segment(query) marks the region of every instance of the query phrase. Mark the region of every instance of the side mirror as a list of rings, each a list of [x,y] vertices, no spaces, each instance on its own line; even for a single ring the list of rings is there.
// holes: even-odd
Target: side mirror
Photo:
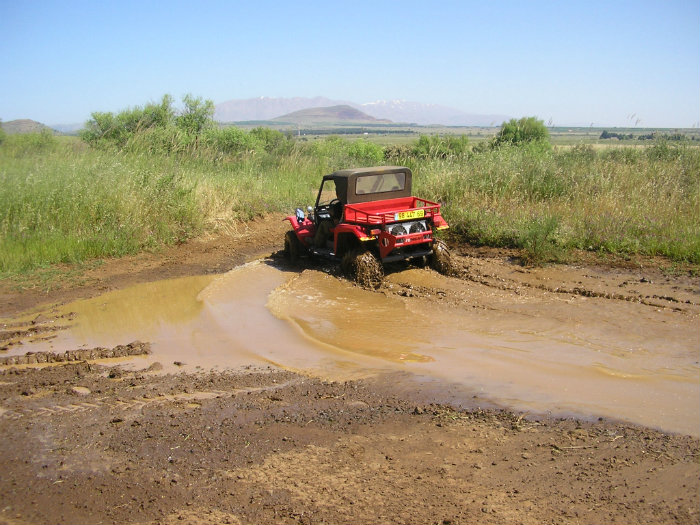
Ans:
[[[305,217],[303,210],[301,208],[297,208],[296,211],[296,217],[299,224],[300,224],[304,221]]]

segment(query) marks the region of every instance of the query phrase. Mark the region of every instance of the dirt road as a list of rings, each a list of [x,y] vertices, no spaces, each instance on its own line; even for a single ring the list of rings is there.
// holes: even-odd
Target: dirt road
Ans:
[[[259,352],[249,365],[216,370],[195,361],[177,364],[158,341],[116,348],[116,356],[151,351],[147,356],[115,357],[115,349],[68,348],[26,357],[26,350],[43,341],[53,345],[84,313],[60,314],[41,305],[94,297],[141,283],[193,275],[217,274],[279,248],[285,225],[277,217],[249,225],[235,235],[195,241],[162,253],[110,261],[57,288],[17,291],[8,283],[0,283],[0,359],[24,355],[24,361],[61,361],[54,363],[0,365],[0,523],[601,523],[698,523],[700,519],[700,431],[663,431],[680,419],[697,418],[696,400],[681,397],[686,411],[639,426],[619,420],[644,421],[644,412],[665,412],[667,396],[687,396],[697,385],[697,337],[700,296],[696,276],[663,271],[657,261],[632,261],[616,266],[594,264],[531,269],[520,266],[511,253],[453,246],[461,276],[444,279],[428,271],[394,268],[378,292],[356,290],[323,266],[287,270],[292,277],[268,306],[309,339],[328,346],[326,326],[315,318],[313,306],[338,295],[365,302],[367,292],[385,309],[387,301],[406,312],[434,311],[444,316],[442,343],[447,349],[452,322],[479,321],[481,341],[509,342],[509,356],[546,341],[602,355],[590,370],[573,361],[569,375],[558,372],[550,391],[553,398],[575,385],[581,373],[586,381],[623,375],[647,389],[637,415],[623,409],[620,418],[596,416],[600,401],[577,407],[589,417],[562,418],[542,410],[498,409],[514,402],[482,390],[465,399],[471,379],[455,386],[464,373],[450,375],[449,351],[421,345],[408,351],[399,331],[375,340],[386,367],[361,379],[323,377],[317,368],[267,366],[284,358]],[[542,365],[512,375],[515,391],[529,403],[543,403],[536,389],[552,368]],[[349,341],[334,366],[347,370],[350,354],[363,367],[378,355],[363,355],[366,345]],[[634,344],[645,356],[637,371],[620,368]],[[508,370],[488,365],[500,376],[522,365],[516,361]],[[119,321],[125,334],[131,328],[126,316]],[[420,366],[433,375],[415,379]],[[538,378],[519,384],[519,375]],[[576,395],[596,400],[592,391]],[[277,342],[283,355],[285,340]]]

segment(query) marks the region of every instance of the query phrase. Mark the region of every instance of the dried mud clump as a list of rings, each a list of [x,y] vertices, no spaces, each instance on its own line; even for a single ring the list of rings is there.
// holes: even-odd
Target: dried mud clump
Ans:
[[[119,345],[111,349],[99,347],[88,349],[69,350],[62,353],[45,352],[29,353],[22,355],[0,357],[0,365],[18,365],[44,363],[72,362],[81,361],[142,355],[150,353],[150,343],[144,343],[137,341],[124,345]]]

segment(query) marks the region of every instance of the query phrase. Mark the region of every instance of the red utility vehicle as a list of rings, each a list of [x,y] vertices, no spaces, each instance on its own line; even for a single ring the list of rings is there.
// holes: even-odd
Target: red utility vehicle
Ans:
[[[299,207],[295,214],[286,218],[294,228],[285,235],[285,255],[292,261],[305,254],[341,260],[344,271],[365,285],[378,286],[383,274],[382,263],[400,260],[418,259],[419,264],[428,263],[442,273],[449,273],[451,267],[449,253],[444,243],[435,239],[435,232],[449,227],[440,214],[440,204],[416,197],[411,195],[412,172],[409,168],[394,166],[376,167],[340,170],[323,177],[315,206],[308,208],[308,218]]]

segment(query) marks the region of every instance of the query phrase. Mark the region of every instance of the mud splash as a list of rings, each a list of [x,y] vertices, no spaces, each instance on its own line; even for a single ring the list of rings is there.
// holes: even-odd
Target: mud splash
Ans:
[[[133,340],[150,341],[153,353],[139,362],[161,362],[167,370],[184,368],[233,368],[248,365],[271,364],[329,379],[351,379],[398,369],[458,391],[468,405],[475,396],[516,410],[586,417],[610,417],[695,436],[700,435],[700,376],[697,317],[632,303],[551,293],[534,289],[527,293],[513,293],[473,282],[445,277],[429,270],[408,270],[389,275],[381,293],[368,291],[320,271],[286,272],[263,261],[252,262],[223,275],[185,278],[140,285],[69,305],[51,315],[71,319],[72,324],[49,340],[30,341],[10,348],[8,354],[116,345]]]

